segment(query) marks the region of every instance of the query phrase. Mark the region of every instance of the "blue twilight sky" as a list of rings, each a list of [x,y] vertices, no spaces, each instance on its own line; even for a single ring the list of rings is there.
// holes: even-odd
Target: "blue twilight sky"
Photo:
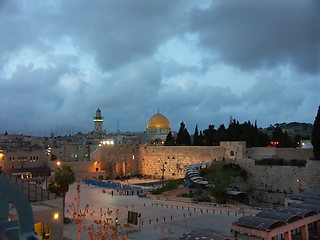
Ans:
[[[109,132],[116,131],[118,122],[121,131],[144,131],[149,118],[159,110],[168,118],[173,130],[178,130],[180,121],[184,121],[189,132],[193,134],[196,123],[201,131],[211,123],[217,127],[221,124],[228,125],[229,117],[233,116],[241,122],[257,120],[260,128],[279,122],[313,122],[320,102],[320,2],[316,0],[270,0],[266,1],[248,0],[217,0],[213,1],[183,0],[163,0],[159,1],[141,0],[90,0],[27,0],[0,0],[0,132],[48,135],[52,131],[58,134],[92,131],[95,112],[99,106],[105,119],[104,129]]]

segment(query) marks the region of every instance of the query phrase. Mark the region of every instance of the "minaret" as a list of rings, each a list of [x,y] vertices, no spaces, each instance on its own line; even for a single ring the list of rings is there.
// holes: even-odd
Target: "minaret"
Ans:
[[[98,108],[96,112],[96,116],[94,118],[94,132],[101,133],[102,133],[103,125],[103,117],[101,117],[101,110]]]

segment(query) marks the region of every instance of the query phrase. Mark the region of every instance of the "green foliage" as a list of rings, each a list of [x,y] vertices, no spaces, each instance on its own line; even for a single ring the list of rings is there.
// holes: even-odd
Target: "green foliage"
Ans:
[[[184,121],[180,123],[180,128],[178,133],[177,135],[176,144],[179,145],[190,145],[191,142],[191,138],[189,133],[185,127]]]
[[[200,175],[206,179],[208,181],[213,183],[215,187],[210,187],[209,190],[210,195],[214,196],[217,200],[220,203],[224,203],[226,199],[226,192],[228,187],[231,182],[232,178],[238,176],[246,178],[247,172],[244,170],[238,165],[233,163],[227,164],[226,164],[220,163],[222,164],[217,164],[211,167],[205,168],[200,171]]]
[[[150,192],[153,193],[151,194],[158,195],[164,192],[173,190],[178,188],[178,186],[183,184],[184,186],[185,184],[185,183],[183,179],[178,179],[180,180],[173,180],[166,182],[164,186],[160,188],[156,189]]]
[[[284,133],[281,128],[278,126],[275,127],[273,134],[273,141],[279,142],[280,143],[276,146],[279,148],[282,148],[295,147],[295,145],[291,140],[287,132],[288,131],[284,131]]]
[[[315,119],[313,126],[312,137],[312,142],[314,154],[314,158],[317,160],[320,160],[320,104],[318,110],[316,118]]]
[[[60,167],[58,167],[53,179],[57,186],[59,193],[60,191],[63,196],[69,189],[69,185],[73,183],[76,179],[75,174],[70,165],[64,164]]]
[[[181,196],[182,197],[187,198],[191,198],[195,196],[192,194],[191,195],[186,193],[182,193]]]
[[[63,215],[65,211],[65,196],[69,189],[69,185],[75,182],[76,178],[75,174],[70,165],[64,164],[60,167],[58,167],[53,178],[51,182],[49,182],[49,191],[51,191],[55,192],[58,196],[62,196],[63,198]]]
[[[289,165],[292,166],[306,166],[307,161],[306,160],[302,160],[292,159],[294,160],[290,160]]]
[[[201,139],[198,143],[193,145],[205,145],[210,146],[215,145],[219,145],[220,141],[246,141],[247,147],[264,147],[269,145],[270,139],[267,133],[260,131],[257,127],[257,123],[253,124],[249,121],[242,124],[235,120],[231,118],[230,123],[227,130],[224,125],[220,125],[217,131],[214,129],[215,125],[209,125],[208,128],[203,131],[203,139],[199,138]],[[201,136],[201,131],[200,134]]]
[[[197,124],[195,130],[194,134],[193,143],[194,146],[198,146],[201,145],[201,139],[199,135],[198,129],[198,125]]]
[[[172,132],[170,131],[167,136],[165,141],[165,145],[168,146],[173,146],[174,144],[174,139],[172,135]]]
[[[255,161],[255,165],[259,165],[278,166],[306,166],[307,161],[305,160],[299,160],[295,159],[291,160],[278,159],[266,158],[264,159]]]

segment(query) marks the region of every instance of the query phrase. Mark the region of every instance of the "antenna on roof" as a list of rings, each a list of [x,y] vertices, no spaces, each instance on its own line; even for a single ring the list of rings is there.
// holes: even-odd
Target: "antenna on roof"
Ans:
[[[119,125],[119,120],[117,120],[117,132],[120,132]]]

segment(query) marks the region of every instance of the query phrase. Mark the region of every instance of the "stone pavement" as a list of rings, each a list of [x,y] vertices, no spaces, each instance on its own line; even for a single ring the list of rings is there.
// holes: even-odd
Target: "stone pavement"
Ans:
[[[103,193],[101,188],[94,186],[88,186],[81,182],[81,208],[84,209],[85,204],[89,203],[89,211],[94,210],[98,212],[101,210],[105,212],[109,210],[113,211],[113,217],[115,217],[115,210],[119,209],[120,213],[119,222],[122,224],[126,223],[128,211],[132,211],[141,213],[140,231],[138,226],[134,226],[131,230],[131,235],[130,239],[145,240],[150,240],[171,237],[170,239],[177,239],[182,234],[190,230],[198,231],[227,236],[230,236],[230,224],[244,214],[235,214],[233,209],[228,212],[228,209],[213,209],[209,207],[200,207],[196,204],[194,209],[190,203],[184,206],[177,202],[166,202],[172,204],[155,204],[156,201],[148,198],[140,198],[135,195],[128,196]],[[74,222],[64,225],[64,237],[75,240],[77,237],[76,227]],[[66,209],[68,209],[69,204],[75,201],[76,193],[76,184],[71,185],[66,197]],[[89,225],[96,217],[88,216],[86,224]]]

